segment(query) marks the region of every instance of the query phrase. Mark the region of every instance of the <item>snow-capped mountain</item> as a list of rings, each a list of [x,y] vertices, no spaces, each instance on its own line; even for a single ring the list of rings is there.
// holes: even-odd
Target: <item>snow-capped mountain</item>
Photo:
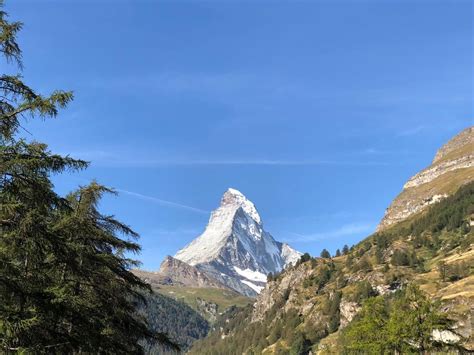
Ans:
[[[203,234],[175,254],[175,258],[196,267],[225,285],[243,294],[252,296],[259,292],[265,286],[266,274],[278,272],[288,265],[294,263],[300,258],[301,254],[286,244],[275,241],[271,235],[263,229],[262,220],[253,203],[240,192],[234,189],[228,189],[224,194],[219,208],[212,212],[209,222]]]

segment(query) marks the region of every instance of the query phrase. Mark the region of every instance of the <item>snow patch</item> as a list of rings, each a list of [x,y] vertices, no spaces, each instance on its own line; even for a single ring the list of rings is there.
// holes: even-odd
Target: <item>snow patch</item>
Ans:
[[[258,286],[249,281],[245,280],[241,280],[242,283],[248,286],[254,290],[255,292],[260,293],[261,291],[264,287],[260,286]]]
[[[248,269],[243,270],[235,266],[234,265],[234,270],[240,275],[244,277],[248,280],[259,282],[266,282],[267,280],[267,276],[260,272],[251,270],[247,268]]]

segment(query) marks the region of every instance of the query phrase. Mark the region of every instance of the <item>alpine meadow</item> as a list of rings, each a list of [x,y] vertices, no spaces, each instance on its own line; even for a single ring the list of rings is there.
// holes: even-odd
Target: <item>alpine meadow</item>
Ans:
[[[474,218],[473,3],[466,0],[449,1],[355,0],[299,2],[281,1],[216,1],[0,0],[0,354],[302,355],[347,354],[466,354],[474,352]]]

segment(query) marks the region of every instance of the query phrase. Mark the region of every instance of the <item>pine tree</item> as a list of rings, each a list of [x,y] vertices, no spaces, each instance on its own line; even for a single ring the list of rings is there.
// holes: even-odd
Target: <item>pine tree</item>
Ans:
[[[311,258],[310,254],[308,253],[304,253],[300,258],[299,262],[300,261],[302,263],[309,261]]]
[[[347,244],[345,246],[344,244],[342,251],[343,255],[347,255],[349,252],[349,248]]]
[[[89,352],[94,353],[140,353],[143,349],[137,344],[140,339],[151,336],[144,322],[135,314],[135,304],[141,300],[139,290],[148,289],[146,285],[128,270],[137,263],[123,255],[127,252],[137,252],[141,248],[132,240],[138,236],[128,227],[112,217],[100,214],[96,207],[102,195],[113,191],[94,182],[63,198],[54,192],[49,175],[70,171],[76,171],[87,167],[87,162],[52,154],[45,144],[26,141],[18,136],[25,118],[52,118],[74,98],[72,92],[56,91],[48,96],[41,96],[23,82],[21,74],[0,76],[0,280],[0,352],[51,353]],[[0,52],[7,62],[22,70],[21,51],[15,39],[23,24],[17,22],[9,22],[0,2]],[[157,334],[157,340],[167,340],[162,336]]]
[[[321,255],[320,253],[321,258],[330,258],[331,256],[328,250],[327,249],[324,249],[321,251]]]

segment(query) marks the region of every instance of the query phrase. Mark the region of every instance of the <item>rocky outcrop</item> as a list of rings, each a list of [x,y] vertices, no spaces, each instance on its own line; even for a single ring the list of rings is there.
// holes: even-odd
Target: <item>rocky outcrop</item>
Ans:
[[[219,282],[197,268],[181,261],[170,256],[167,256],[162,263],[158,273],[171,280],[172,284],[176,284],[191,287],[196,287],[227,288],[225,285]]]
[[[413,177],[404,185],[404,189],[412,188],[424,184],[431,182],[445,173],[459,169],[469,168],[474,166],[474,154],[469,154],[471,155],[464,156],[458,159],[450,160],[436,164],[435,166],[428,168],[417,174]]]
[[[422,171],[414,176],[405,184],[402,192],[394,200],[387,210],[382,220],[377,228],[378,231],[382,230],[426,209],[426,208],[453,193],[462,185],[474,179],[474,127],[469,127],[445,144],[437,153],[433,161],[432,165]]]
[[[288,309],[292,308],[292,301],[298,301],[299,297],[297,293],[293,291],[302,284],[304,279],[308,278],[311,274],[314,271],[305,264],[301,264],[296,268],[283,273],[278,281],[269,282],[264,289],[263,289],[254,305],[254,309],[252,315],[252,323],[263,319],[268,311],[280,300],[285,299],[285,308]],[[313,307],[313,303],[309,303],[300,307],[306,314]]]
[[[211,323],[215,323],[217,319],[218,313],[218,305],[215,303],[206,301],[206,300],[199,298],[196,299],[197,305],[197,309],[200,314],[204,314],[209,321]]]
[[[161,264],[159,271],[152,272],[141,270],[133,270],[132,272],[146,282],[153,286],[159,287],[161,285],[170,285],[191,287],[204,288],[214,288],[229,289],[228,287],[208,275],[197,268],[187,264],[168,255]]]
[[[360,311],[361,307],[358,303],[350,301],[344,300],[345,299],[341,300],[341,301],[339,309],[340,309],[340,329],[342,329],[348,325],[359,311]]]

